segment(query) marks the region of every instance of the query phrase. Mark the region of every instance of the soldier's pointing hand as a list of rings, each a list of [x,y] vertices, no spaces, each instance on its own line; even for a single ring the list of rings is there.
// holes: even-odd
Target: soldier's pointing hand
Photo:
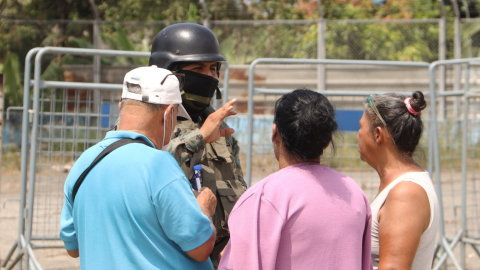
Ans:
[[[232,99],[225,104],[219,109],[209,115],[205,121],[200,129],[200,131],[203,137],[205,142],[208,143],[214,142],[220,138],[221,136],[225,136],[230,135],[234,133],[234,129],[230,128],[220,129],[220,126],[226,117],[237,114],[237,112],[233,110],[233,106],[237,101],[237,99]]]

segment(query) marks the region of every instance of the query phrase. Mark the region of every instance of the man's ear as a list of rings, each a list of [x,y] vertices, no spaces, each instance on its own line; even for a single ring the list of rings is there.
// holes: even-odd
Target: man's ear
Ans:
[[[172,118],[173,110],[174,110],[174,106],[175,105],[171,104],[169,105],[168,105],[163,113],[162,118],[163,119],[165,119],[166,122],[167,120]],[[162,123],[165,124],[167,123]],[[165,121],[163,120],[161,120],[163,121]]]

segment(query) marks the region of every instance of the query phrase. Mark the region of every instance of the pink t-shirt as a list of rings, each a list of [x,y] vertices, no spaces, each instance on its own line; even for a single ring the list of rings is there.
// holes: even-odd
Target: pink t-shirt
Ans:
[[[325,166],[314,163],[300,163],[285,168],[269,176],[246,191],[235,205],[228,222],[231,235],[218,269],[302,269],[372,269],[370,236],[371,216],[369,202],[364,193],[352,179]]]

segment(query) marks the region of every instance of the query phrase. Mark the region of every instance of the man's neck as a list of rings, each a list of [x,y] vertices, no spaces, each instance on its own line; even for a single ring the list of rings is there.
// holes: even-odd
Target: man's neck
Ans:
[[[123,130],[135,132],[141,134],[145,136],[154,144],[157,149],[161,149],[164,137],[163,133],[164,127],[155,115],[144,113],[139,113],[137,108],[135,112],[128,112],[129,108],[125,108],[126,111],[122,111],[122,114],[118,130]]]

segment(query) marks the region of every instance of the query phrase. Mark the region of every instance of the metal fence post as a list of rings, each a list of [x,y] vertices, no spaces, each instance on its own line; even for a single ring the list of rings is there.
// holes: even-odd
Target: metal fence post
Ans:
[[[28,53],[25,60],[24,77],[23,107],[24,109],[22,115],[22,127],[21,150],[21,164],[20,187],[19,219],[18,240],[13,244],[17,249],[17,257],[22,255],[22,246],[20,240],[25,231],[26,188],[27,182],[28,151],[29,112],[28,114],[30,88],[31,84],[30,80],[31,72],[31,62],[32,58],[41,48],[32,48]],[[6,266],[10,258],[14,254],[11,251],[7,256],[1,266]],[[18,263],[19,269],[22,269],[22,262],[21,259]]]
[[[462,57],[461,39],[460,20],[460,13],[457,1],[452,1],[453,6],[455,14],[454,25],[454,59],[461,59]],[[460,91],[461,79],[461,66],[457,63],[454,67],[454,91]],[[459,116],[460,112],[460,99],[456,98],[454,101],[455,104],[454,109],[454,113]]]
[[[438,57],[440,61],[446,60],[446,13],[443,1],[440,1],[441,5],[442,15],[441,19],[439,21],[439,48]],[[445,89],[446,81],[446,75],[445,66],[439,66],[439,79],[438,84],[439,92],[442,93],[447,89]],[[441,98],[439,102],[439,120],[445,119],[445,98]]]
[[[438,256],[439,260],[433,269],[440,269],[445,263],[447,258],[451,259],[456,269],[463,269],[466,264],[466,255],[465,250],[466,244],[470,244],[480,257],[480,253],[475,245],[480,245],[480,241],[478,241],[478,237],[470,237],[467,230],[468,226],[467,221],[467,194],[468,152],[469,110],[471,106],[469,104],[469,98],[471,94],[470,85],[470,64],[473,62],[478,62],[480,58],[472,58],[468,59],[458,59],[442,61],[436,61],[430,65],[430,91],[434,98],[450,96],[463,101],[462,118],[460,113],[457,118],[463,119],[456,121],[461,123],[462,136],[461,161],[461,173],[462,173],[460,185],[461,185],[461,228],[453,239],[446,238],[443,220],[443,211],[441,212],[442,216],[440,245],[443,249],[443,253]],[[465,69],[465,82],[463,91],[454,91],[447,93],[435,93],[435,69],[441,65],[447,65],[458,66],[463,64],[467,65]],[[438,123],[435,123],[433,128],[434,146],[434,154],[435,170],[437,185],[437,195],[442,199],[442,192],[440,176],[440,166],[439,139]],[[460,244],[461,254],[459,265],[453,251],[457,244]],[[435,99],[431,102],[432,112],[434,115],[436,104]],[[479,90],[473,91],[476,96],[480,94]],[[439,199],[441,205],[443,210],[443,200]],[[476,182],[476,179],[471,180]]]
[[[326,59],[325,37],[325,27],[326,21],[322,18],[318,21],[317,28],[318,33],[317,40],[317,58],[320,60]],[[319,90],[325,90],[326,88],[326,69],[324,64],[321,64],[317,65],[317,81],[318,79],[317,88]]]
[[[93,25],[93,49],[100,49],[100,44],[101,40],[100,33],[99,16],[97,8],[95,4],[94,0],[89,0],[91,6],[94,12],[95,18]],[[101,79],[101,59],[100,55],[93,55],[93,83],[100,83]],[[94,92],[94,113],[100,113],[101,107],[100,101],[101,97],[100,94],[100,90],[96,89]]]
[[[469,82],[470,78],[470,64],[467,64],[465,71],[465,82],[463,92],[463,123],[462,130],[463,128],[462,141],[463,141],[462,148],[462,159],[461,169],[462,173],[461,192],[461,203],[462,207],[461,220],[461,224],[462,230],[465,236],[468,236],[466,215],[467,201],[466,185],[467,183],[467,156],[468,150],[467,146],[468,142],[468,128],[469,116],[468,118],[469,110],[469,103],[468,92],[470,87]],[[462,268],[466,268],[466,243],[462,241],[460,246],[461,252],[461,264]]]
[[[437,98],[435,85],[436,81],[436,68],[439,62],[434,62],[429,66],[430,80],[431,114],[432,123],[431,123],[430,138],[431,136],[432,144],[433,164],[435,173],[436,189],[437,195],[440,199],[439,198],[440,214],[440,242],[445,252],[451,259],[454,263],[457,269],[461,269],[456,260],[451,249],[446,240],[445,235],[444,221],[442,189],[440,171],[440,164],[438,134],[438,128],[437,124],[435,120],[437,116],[436,115],[437,110],[436,105],[436,98]],[[440,262],[438,265],[444,264]]]
[[[326,21],[324,17],[323,9],[321,4],[321,0],[316,1],[320,17],[317,24],[317,59],[321,60],[326,59],[325,36]],[[326,70],[325,65],[319,64],[321,65],[317,65],[317,90],[326,90]]]

